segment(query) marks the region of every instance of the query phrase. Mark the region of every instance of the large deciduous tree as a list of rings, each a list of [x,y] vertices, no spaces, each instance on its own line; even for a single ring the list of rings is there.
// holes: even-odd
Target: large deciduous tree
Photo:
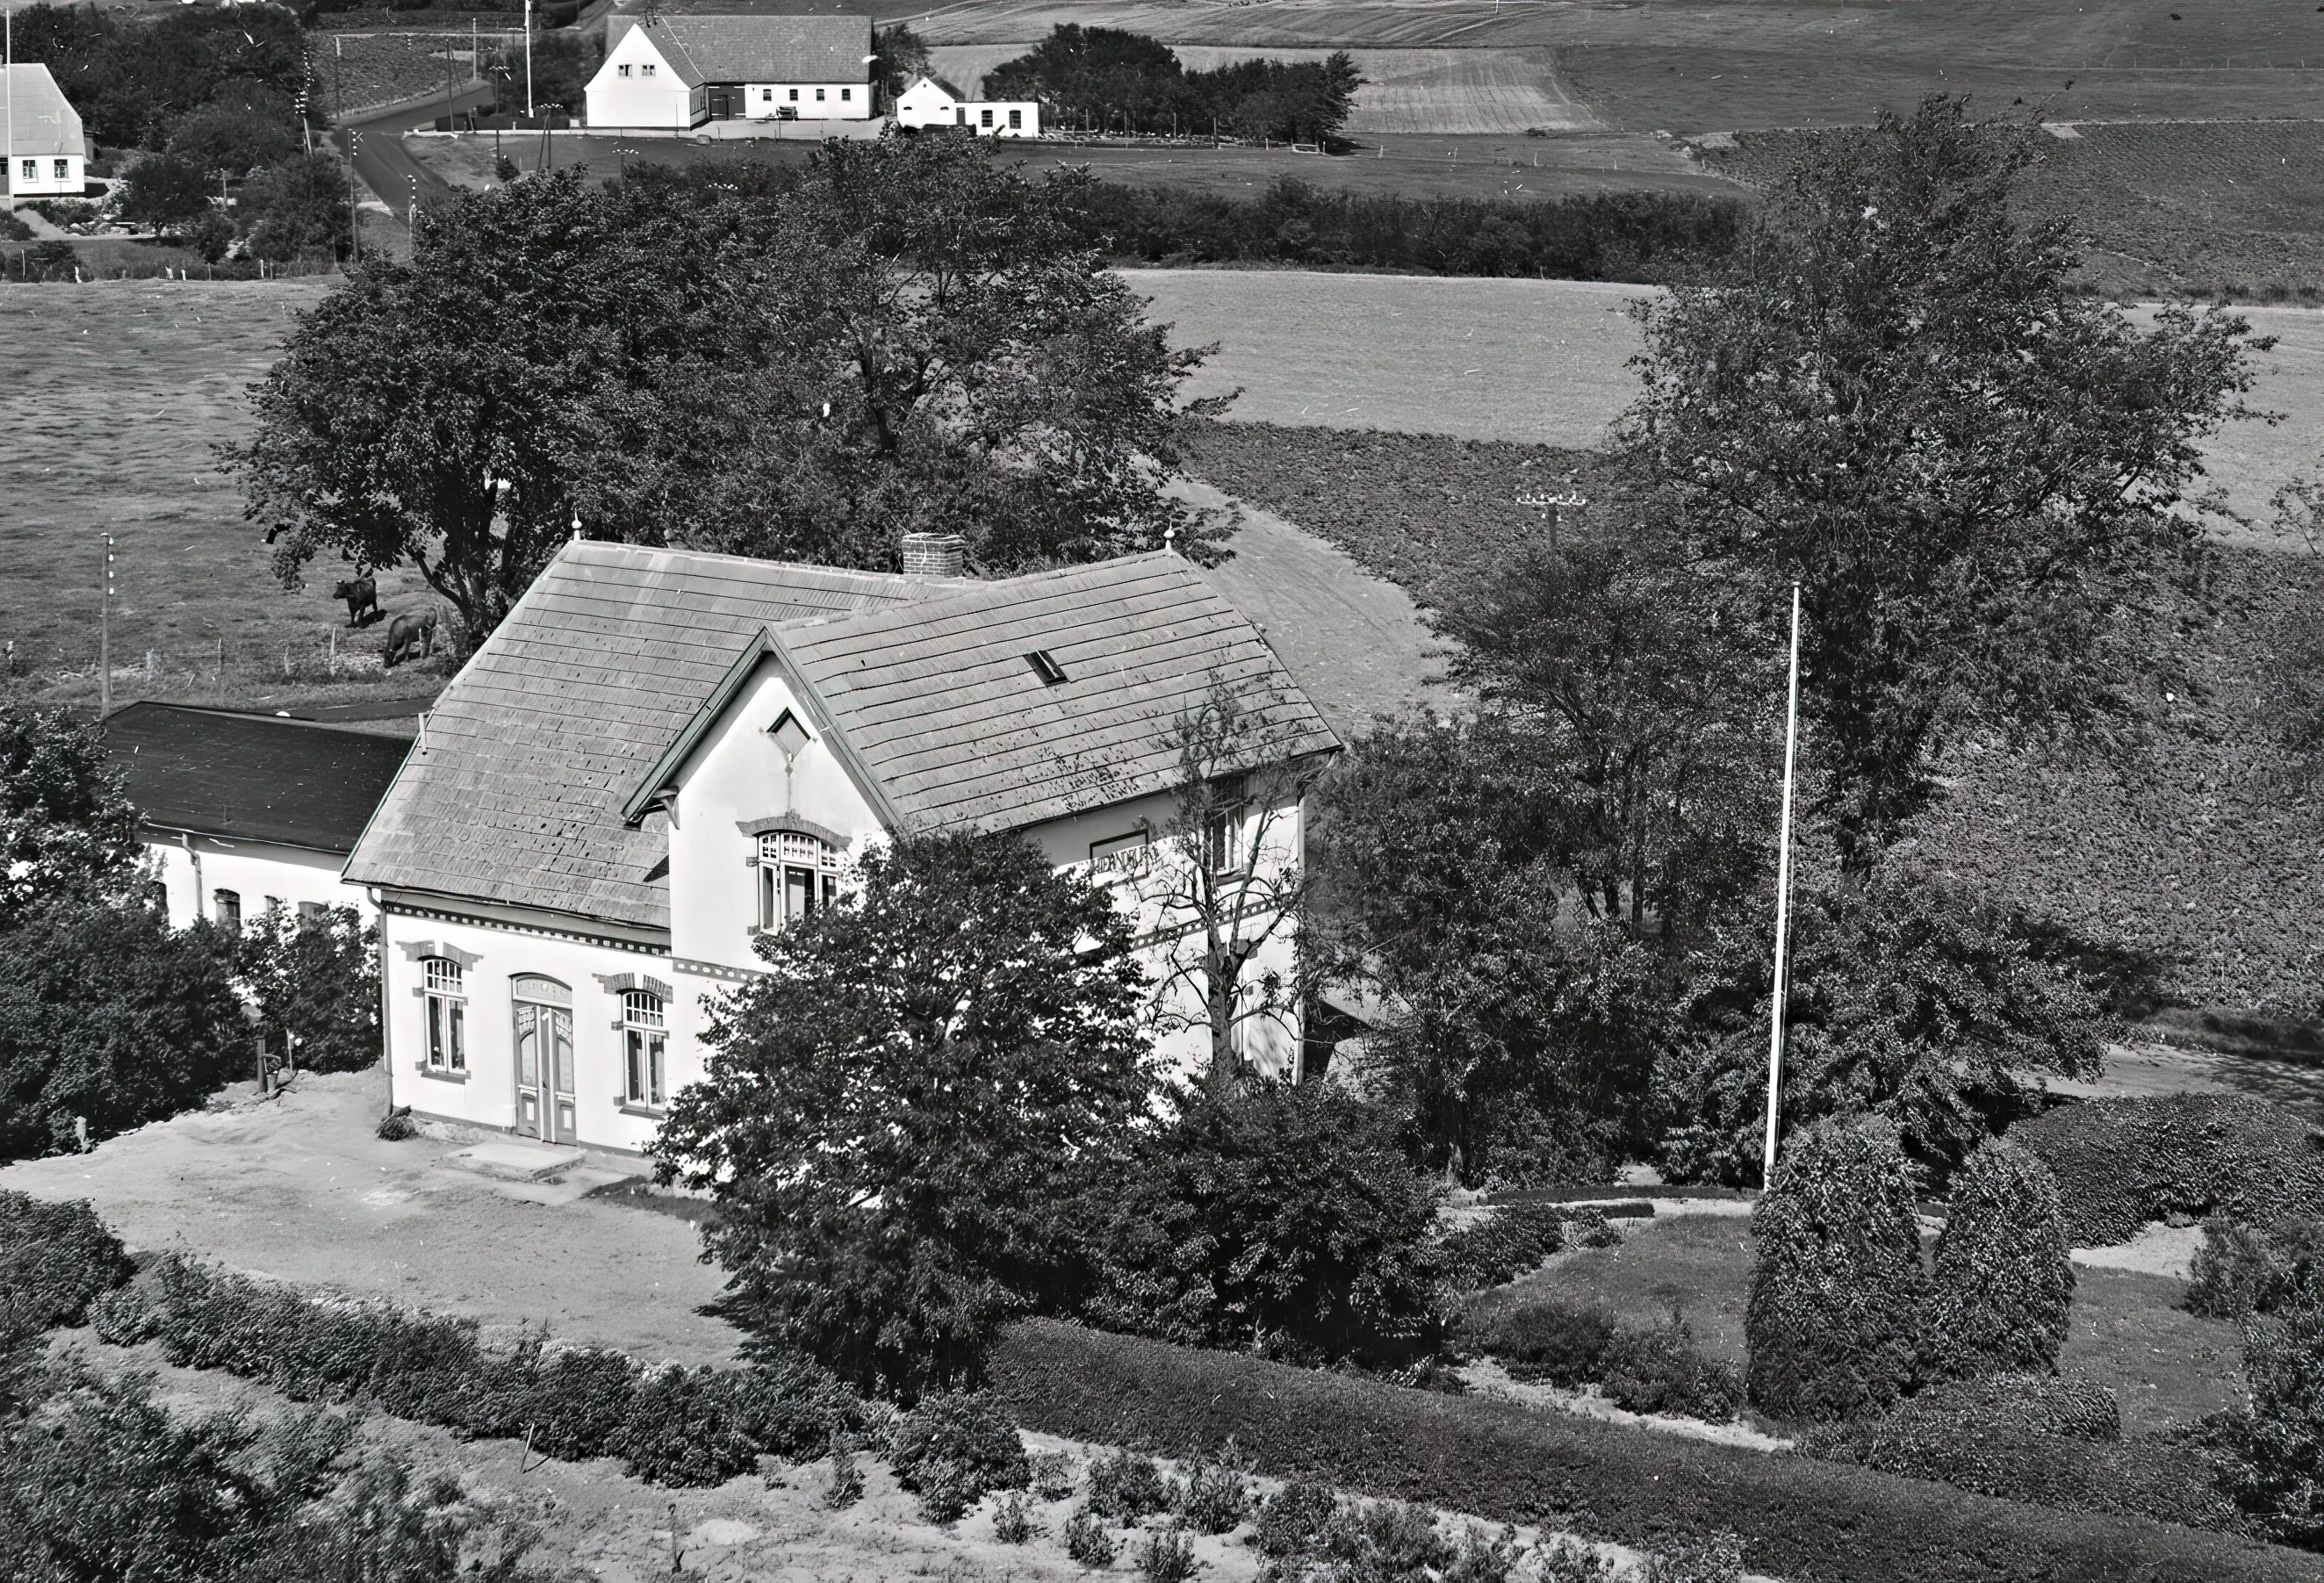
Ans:
[[[134,876],[138,852],[135,809],[128,803],[120,778],[107,762],[101,729],[76,722],[67,713],[0,705],[0,931],[10,927],[35,907],[52,900],[117,897]]]
[[[1765,589],[1803,584],[1806,710],[1817,793],[1847,870],[1864,873],[1936,793],[1933,765],[1967,729],[2056,732],[2128,711],[2160,658],[2144,623],[2199,543],[2189,492],[2201,471],[2197,446],[2248,385],[2242,321],[2168,309],[2145,331],[2111,304],[2076,289],[2070,237],[2062,225],[2021,225],[2008,200],[2035,153],[2032,126],[1975,124],[1961,100],[1934,98],[1861,134],[1833,136],[1774,188],[1742,244],[1711,279],[1642,307],[1647,390],[1620,428],[1621,459],[1659,498],[1694,551]]]
[[[1150,1054],[1139,1029],[1143,976],[1130,954],[1130,925],[1104,893],[1011,836],[908,837],[863,859],[860,896],[761,941],[768,972],[729,997],[712,1019],[706,1080],[681,1091],[654,1146],[660,1175],[712,1192],[721,1210],[705,1242],[732,1277],[724,1309],[768,1349],[806,1351],[855,1384],[907,1394],[974,1380],[993,1330],[1009,1315],[1062,1302],[1078,1258],[1070,1208],[1102,1164],[1118,1159],[1154,1088]]]
[[[1163,492],[1175,460],[1173,391],[1198,357],[1170,349],[1133,294],[1072,243],[1074,179],[1027,182],[964,140],[893,140],[826,149],[804,175],[647,173],[606,190],[564,172],[464,197],[423,218],[414,260],[369,265],[310,314],[258,394],[258,432],[228,456],[244,474],[250,516],[267,524],[286,580],[327,549],[372,567],[410,562],[458,613],[472,642],[491,630],[578,516],[593,535],[728,552],[890,569],[905,531],[960,531],[979,570],[1003,571],[1159,547],[1170,533],[1198,552],[1218,529]]]

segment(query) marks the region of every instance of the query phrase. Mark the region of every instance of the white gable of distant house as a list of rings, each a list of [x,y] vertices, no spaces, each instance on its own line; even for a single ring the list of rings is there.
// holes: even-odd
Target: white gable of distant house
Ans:
[[[1038,105],[1034,101],[991,101],[963,98],[925,75],[897,98],[896,119],[901,126],[927,128],[947,126],[964,127],[985,135],[1023,137],[1039,135]]]
[[[13,199],[41,196],[80,196],[85,187],[87,145],[81,119],[42,63],[15,64],[0,75],[0,123],[9,129],[8,165],[0,174],[0,188]]]

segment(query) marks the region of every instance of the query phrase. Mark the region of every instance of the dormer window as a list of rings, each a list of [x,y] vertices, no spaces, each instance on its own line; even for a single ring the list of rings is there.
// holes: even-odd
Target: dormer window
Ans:
[[[813,835],[782,830],[758,836],[760,926],[768,931],[779,930],[836,901],[844,853]]]

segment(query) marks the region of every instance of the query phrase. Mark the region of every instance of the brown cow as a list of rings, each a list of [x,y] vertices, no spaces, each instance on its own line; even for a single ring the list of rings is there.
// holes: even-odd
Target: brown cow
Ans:
[[[417,644],[421,658],[432,656],[438,617],[432,608],[417,612],[396,616],[391,621],[383,653],[383,667],[392,667],[401,658],[406,648]]]
[[[378,604],[375,580],[371,575],[366,574],[335,584],[331,596],[346,603],[349,614],[348,625],[352,628],[363,626],[367,620],[383,614]]]

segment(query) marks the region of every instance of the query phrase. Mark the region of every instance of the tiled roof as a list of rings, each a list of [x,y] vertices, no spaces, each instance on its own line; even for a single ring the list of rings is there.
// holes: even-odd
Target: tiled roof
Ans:
[[[667,926],[666,836],[658,824],[631,829],[619,817],[626,796],[720,679],[741,647],[773,622],[878,609],[946,587],[905,577],[580,541],[566,546],[444,693],[428,719],[423,750],[414,752],[349,863],[347,879],[654,927]]]
[[[151,827],[346,853],[350,852],[402,763],[410,743],[404,738],[369,734],[267,715],[139,702],[117,710],[104,722],[107,750],[143,821]]]
[[[79,155],[87,152],[82,120],[54,80],[46,64],[19,64],[0,74],[0,103],[12,125],[11,149],[15,156]],[[5,172],[0,172],[0,191],[6,189]]]
[[[1261,638],[1183,558],[1165,552],[990,583],[930,580],[579,542],[567,546],[444,695],[428,722],[425,750],[413,755],[346,870],[351,879],[651,926],[667,926],[666,831],[658,814],[632,827],[621,816],[744,652],[769,640],[807,684],[890,807],[913,828],[1015,828],[1162,788],[1176,762],[1171,727],[1222,678],[1250,702],[1265,750],[1283,758],[1333,749],[1337,740]],[[1046,683],[1027,658],[1036,649],[1051,656],[1065,679]]]
[[[870,18],[855,15],[733,15],[683,14],[628,23],[632,26],[648,26],[656,47],[688,83],[865,84],[871,76],[872,30]],[[625,30],[618,25],[609,47]]]
[[[911,827],[1010,829],[1167,788],[1178,766],[1175,722],[1202,706],[1216,683],[1225,683],[1244,707],[1254,756],[1273,761],[1334,749],[1337,738],[1260,635],[1179,555],[1159,552],[982,585],[972,591],[840,621],[784,623],[777,637],[898,815]],[[1050,658],[1065,679],[1046,681],[1028,657],[1038,649]]]

